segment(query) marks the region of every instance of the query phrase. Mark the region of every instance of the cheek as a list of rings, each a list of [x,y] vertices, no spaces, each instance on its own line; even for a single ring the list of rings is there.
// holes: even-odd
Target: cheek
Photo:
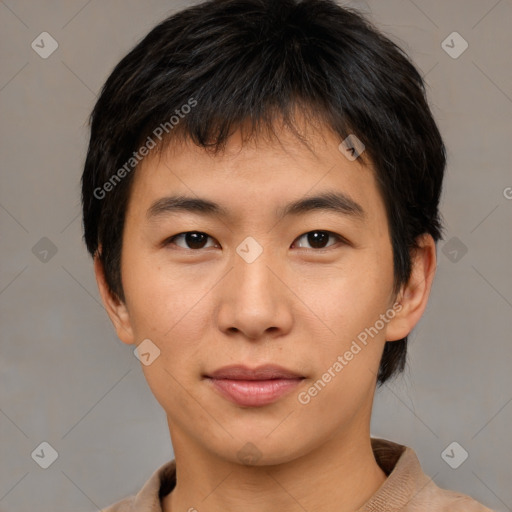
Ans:
[[[298,295],[307,298],[305,302],[316,315],[309,322],[310,337],[315,338],[315,350],[312,354],[315,370],[320,373],[317,378],[334,365],[339,355],[343,357],[347,353],[347,364],[343,363],[344,369],[336,373],[337,378],[333,380],[333,390],[340,385],[352,388],[370,383],[378,368],[385,338],[385,332],[379,319],[388,309],[393,280],[391,255],[378,256],[370,253],[357,255],[318,280],[311,276],[303,281]],[[313,322],[318,325],[318,330],[312,326]]]
[[[129,269],[123,275],[123,283],[132,325],[138,340],[142,337],[155,338],[167,345],[167,339],[175,339],[178,333],[185,333],[191,330],[190,337],[194,336],[194,330],[200,330],[207,315],[205,308],[207,304],[206,297],[213,284],[206,281],[203,276],[195,276],[193,270],[188,270],[186,275],[177,268],[173,268],[157,262],[152,258],[130,252],[128,245],[123,262],[124,268]]]
[[[297,272],[297,294],[318,318],[337,335],[345,338],[350,335],[358,334],[354,330],[368,326],[369,321],[372,325],[380,314],[385,312],[389,300],[393,282],[392,266],[391,257],[387,255],[374,255],[370,253],[355,253],[350,257],[324,271]]]

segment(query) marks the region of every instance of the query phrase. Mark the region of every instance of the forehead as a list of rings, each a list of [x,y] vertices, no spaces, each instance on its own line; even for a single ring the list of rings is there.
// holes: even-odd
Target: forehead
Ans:
[[[231,136],[224,149],[216,154],[207,151],[187,139],[173,142],[161,153],[150,154],[135,171],[128,211],[149,220],[159,217],[159,213],[179,210],[177,198],[188,201],[189,210],[236,218],[244,214],[262,216],[264,207],[266,213],[271,211],[278,217],[297,212],[315,209],[310,200],[309,208],[303,208],[307,199],[327,195],[333,211],[337,208],[353,215],[354,220],[364,220],[370,222],[384,214],[384,205],[377,187],[372,166],[366,157],[364,163],[361,158],[351,161],[339,149],[341,139],[326,127],[307,130],[305,143],[287,129],[280,130],[276,137],[258,136],[245,140],[240,130]]]

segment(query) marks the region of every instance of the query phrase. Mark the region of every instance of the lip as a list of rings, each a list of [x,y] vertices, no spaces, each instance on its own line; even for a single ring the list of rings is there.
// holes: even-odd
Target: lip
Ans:
[[[221,368],[207,375],[206,378],[216,390],[225,398],[238,405],[246,407],[259,407],[273,403],[292,391],[305,377],[295,372],[276,365],[265,365],[253,369],[239,365],[235,365]]]

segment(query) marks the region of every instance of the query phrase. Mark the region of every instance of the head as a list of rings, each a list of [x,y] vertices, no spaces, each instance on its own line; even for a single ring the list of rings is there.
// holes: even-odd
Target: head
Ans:
[[[279,433],[264,445],[278,460],[306,450],[335,432],[354,424],[363,408],[367,420],[374,389],[404,369],[408,335],[424,311],[435,268],[435,243],[442,237],[438,207],[445,164],[445,148],[426,100],[423,79],[404,53],[356,13],[327,0],[215,0],[181,11],[154,28],[116,67],[105,84],[91,117],[91,137],[82,180],[83,219],[86,245],[93,258],[102,299],[122,341],[137,345],[147,338],[160,350],[160,357],[144,369],[149,384],[173,424],[183,426],[195,415],[198,425],[192,436],[208,432],[214,448],[231,454],[229,438],[250,431],[257,439],[289,411],[290,399],[298,409],[281,436],[300,426],[303,443],[285,453]],[[209,371],[235,362],[253,367],[270,362],[295,370],[304,378],[295,395],[259,409],[238,407],[218,396],[204,383]],[[211,421],[206,404],[215,402],[222,428]],[[348,351],[354,355],[340,369],[333,364]],[[343,151],[347,140],[357,143],[356,153]],[[322,413],[328,403],[341,409]],[[323,416],[322,430],[314,422]]]

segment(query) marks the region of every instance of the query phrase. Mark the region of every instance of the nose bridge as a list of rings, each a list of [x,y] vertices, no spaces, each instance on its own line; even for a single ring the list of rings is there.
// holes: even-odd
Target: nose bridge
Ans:
[[[247,337],[255,339],[265,334],[266,331],[287,330],[291,324],[291,313],[284,285],[274,274],[281,265],[273,257],[274,252],[270,249],[265,247],[253,238],[248,237],[237,247],[236,252],[233,256],[233,265],[232,270],[228,275],[221,292],[219,312],[219,327],[225,331],[234,329],[244,333]]]
[[[272,252],[268,243],[263,246],[257,240],[252,237],[248,237],[237,247],[234,262],[233,277],[238,301],[246,299],[253,302],[255,307],[259,308],[263,306],[270,308],[276,300],[276,296],[275,283],[271,282],[276,279],[270,269],[278,263],[272,260]]]
[[[247,296],[256,295],[252,298],[257,300],[259,295],[263,299],[267,294],[271,299],[273,295],[273,287],[271,282],[274,277],[270,269],[272,266],[272,256],[270,248],[267,243],[265,249],[253,237],[247,237],[237,248],[237,253],[234,259],[234,276],[237,281],[241,294],[246,294]]]

